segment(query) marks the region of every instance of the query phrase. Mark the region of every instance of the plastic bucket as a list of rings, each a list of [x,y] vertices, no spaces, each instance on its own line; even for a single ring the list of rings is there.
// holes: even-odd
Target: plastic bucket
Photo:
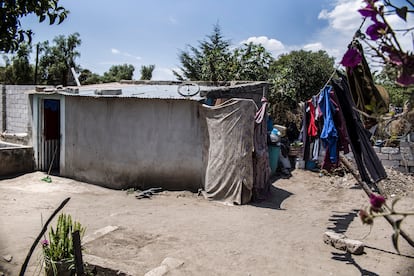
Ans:
[[[275,173],[277,168],[278,168],[278,164],[280,152],[280,146],[269,145],[269,162],[271,171],[271,175]]]

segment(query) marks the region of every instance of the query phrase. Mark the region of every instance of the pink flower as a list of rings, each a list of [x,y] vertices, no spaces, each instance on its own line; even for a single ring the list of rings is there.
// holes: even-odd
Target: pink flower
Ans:
[[[377,212],[381,210],[382,206],[385,202],[385,198],[383,196],[372,193],[370,196],[370,202],[372,210],[377,211]]]
[[[378,12],[371,4],[369,4],[364,8],[362,8],[357,11],[364,17],[369,17],[373,20],[375,21],[377,16]]]
[[[349,48],[345,54],[344,55],[340,63],[344,66],[353,68],[357,66],[361,61],[362,60],[362,56],[359,51],[353,48]]]
[[[372,41],[373,40],[377,40],[384,35],[387,29],[387,25],[385,23],[377,21],[375,21],[375,23],[369,26],[366,31],[367,35],[369,35]]]
[[[45,239],[41,241],[42,246],[45,247],[49,246],[49,241],[46,239]]]
[[[406,66],[404,67],[403,67],[396,81],[397,81],[397,83],[403,86],[408,86],[412,84],[414,84],[414,72],[413,68],[408,68],[410,67]]]

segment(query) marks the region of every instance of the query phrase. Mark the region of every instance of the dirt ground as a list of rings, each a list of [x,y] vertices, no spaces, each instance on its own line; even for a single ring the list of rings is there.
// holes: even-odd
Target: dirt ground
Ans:
[[[46,175],[38,172],[0,181],[0,270],[6,275],[17,275],[31,245],[42,227],[42,223],[67,196],[72,198],[63,210],[87,227],[85,239],[93,237],[94,232],[105,227],[116,225],[118,229],[85,244],[85,254],[95,256],[122,271],[134,275],[143,275],[159,266],[165,258],[170,257],[182,261],[182,265],[168,271],[165,275],[362,275],[414,275],[414,249],[401,238],[400,243],[401,255],[396,254],[391,241],[392,228],[383,218],[376,219],[371,232],[369,226],[363,225],[357,216],[358,210],[369,204],[366,196],[349,174],[344,177],[326,177],[309,171],[295,170],[291,178],[274,180],[271,197],[265,201],[242,206],[229,206],[216,202],[212,202],[189,192],[163,192],[148,199],[138,199],[124,191],[114,191],[64,178],[52,176],[52,184],[40,180]],[[343,233],[349,238],[363,241],[366,247],[364,255],[353,255],[338,250],[323,242],[323,233],[328,230]],[[413,177],[405,179],[405,196],[397,205],[401,210],[414,211]],[[39,275],[41,257],[39,245],[32,258],[26,275]],[[407,233],[414,237],[414,218],[408,216],[402,227]]]

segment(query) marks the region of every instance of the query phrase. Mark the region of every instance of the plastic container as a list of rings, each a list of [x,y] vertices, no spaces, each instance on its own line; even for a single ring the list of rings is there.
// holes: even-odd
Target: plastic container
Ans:
[[[279,158],[280,154],[280,146],[273,145],[269,145],[269,161],[271,172],[271,174],[274,174],[276,171],[278,167]]]
[[[270,134],[270,139],[272,143],[276,143],[280,141],[280,134],[279,130],[278,130],[275,128],[274,127]]]

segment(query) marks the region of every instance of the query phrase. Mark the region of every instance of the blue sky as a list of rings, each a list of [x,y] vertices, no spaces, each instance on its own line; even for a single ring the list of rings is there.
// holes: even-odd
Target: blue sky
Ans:
[[[60,0],[61,5],[70,11],[68,18],[60,25],[49,26],[45,23],[37,24],[37,18],[29,16],[22,21],[23,27],[32,29],[35,34],[33,43],[52,39],[59,35],[67,35],[78,32],[83,43],[79,48],[81,56],[77,61],[81,66],[101,75],[112,65],[128,63],[135,66],[135,79],[140,77],[139,71],[142,65],[156,64],[153,79],[174,79],[171,70],[179,67],[178,54],[180,50],[185,50],[187,45],[197,46],[199,42],[212,32],[214,24],[218,23],[225,38],[235,47],[246,41],[260,42],[275,56],[297,49],[312,50],[323,49],[339,60],[361,22],[361,16],[355,11],[363,5],[361,0],[217,0],[120,0],[116,1],[104,0]]]

